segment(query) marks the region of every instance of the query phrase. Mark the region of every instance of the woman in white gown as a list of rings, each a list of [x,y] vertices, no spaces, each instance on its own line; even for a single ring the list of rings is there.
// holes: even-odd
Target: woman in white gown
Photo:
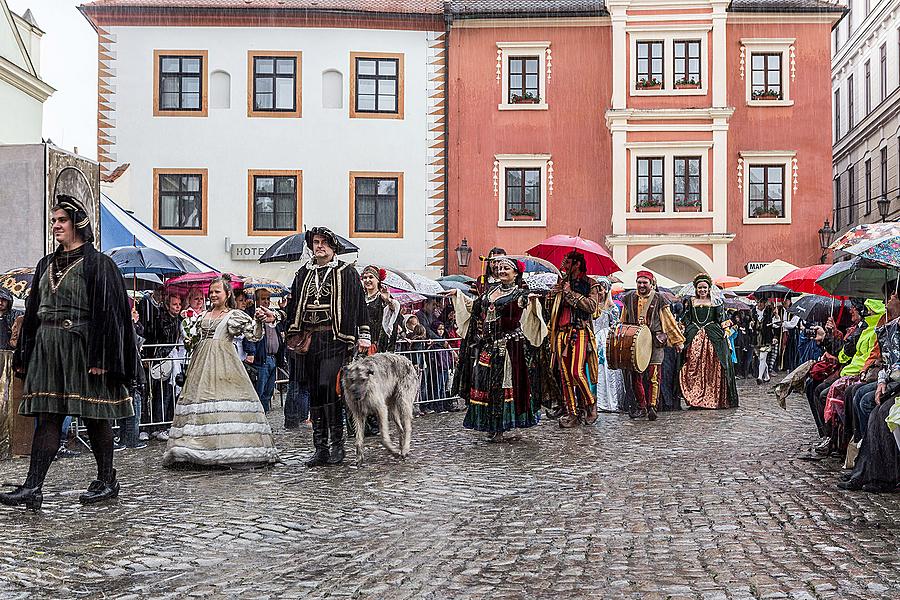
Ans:
[[[619,320],[619,309],[612,301],[610,292],[611,284],[607,277],[598,278],[600,285],[600,305],[601,311],[598,317],[594,319],[593,323],[599,361],[598,379],[596,389],[597,410],[605,412],[617,412],[623,409],[624,403],[624,378],[621,371],[609,369],[606,360],[606,344],[611,328],[617,327]]]
[[[191,340],[193,351],[182,392],[178,400],[163,463],[164,467],[179,463],[208,466],[264,465],[277,462],[277,454],[270,426],[256,392],[237,354],[232,338],[239,335],[253,341],[261,339],[263,332],[262,312],[254,319],[235,307],[233,291],[228,277],[224,276],[212,281],[209,289],[210,309],[200,315],[196,338]]]

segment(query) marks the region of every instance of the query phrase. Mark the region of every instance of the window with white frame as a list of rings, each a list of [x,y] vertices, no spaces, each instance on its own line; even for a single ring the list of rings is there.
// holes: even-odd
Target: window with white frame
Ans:
[[[791,218],[791,203],[794,181],[795,152],[760,151],[758,152],[741,152],[740,156],[743,163],[742,172],[742,181],[744,212],[744,223],[789,223]]]
[[[548,196],[552,187],[549,180],[551,163],[549,155],[496,155],[494,167],[495,186],[499,202],[498,227],[533,227],[546,225]]]
[[[630,92],[631,96],[650,95],[703,95],[707,93],[706,76],[708,62],[707,55],[707,45],[709,26],[700,26],[688,28],[681,26],[649,26],[632,26],[625,28],[629,36],[630,68]]]
[[[659,215],[688,217],[711,210],[708,198],[708,154],[713,142],[695,141],[681,142],[632,142],[625,145],[631,156],[631,196],[631,218],[652,218]]]
[[[790,86],[794,71],[792,53],[794,39],[746,39],[741,39],[746,95],[746,102],[752,106],[787,106],[793,104],[790,93]]]
[[[501,89],[501,98],[498,108],[502,110],[547,110],[547,58],[551,42],[497,42],[498,54],[497,74]]]

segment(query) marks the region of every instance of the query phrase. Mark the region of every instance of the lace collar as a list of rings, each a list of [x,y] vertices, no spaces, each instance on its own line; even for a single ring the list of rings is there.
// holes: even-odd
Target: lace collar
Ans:
[[[312,257],[307,265],[309,269],[314,270],[336,268],[338,265],[338,260],[336,257],[331,261],[323,265],[318,265],[316,262],[314,257]]]

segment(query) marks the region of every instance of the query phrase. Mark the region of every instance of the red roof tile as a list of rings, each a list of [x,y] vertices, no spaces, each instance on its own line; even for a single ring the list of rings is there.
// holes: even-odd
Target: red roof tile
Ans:
[[[394,14],[441,14],[443,10],[443,0],[96,0],[83,4],[89,8],[177,8],[226,9],[230,10],[245,9],[280,9],[322,11],[345,11]]]

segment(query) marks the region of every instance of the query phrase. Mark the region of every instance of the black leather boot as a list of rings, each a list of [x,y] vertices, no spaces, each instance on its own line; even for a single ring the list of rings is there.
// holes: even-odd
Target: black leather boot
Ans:
[[[327,465],[338,465],[342,463],[345,457],[344,443],[345,439],[343,402],[335,402],[325,407],[326,413],[326,419],[328,423],[330,440],[329,455],[327,461]],[[358,426],[364,426],[364,424],[359,424]]]
[[[19,506],[24,505],[27,509],[35,511],[40,509],[43,501],[42,486],[47,472],[55,457],[56,452],[44,452],[36,450],[31,459],[29,471],[24,484],[15,488],[12,492],[0,493],[0,503],[9,506]]]
[[[314,467],[326,465],[329,455],[328,448],[328,425],[323,408],[310,408],[310,416],[312,421],[314,453],[305,463],[306,467]]]
[[[97,503],[118,497],[120,486],[116,478],[116,470],[112,469],[111,477],[107,477],[107,481],[99,479],[92,482],[87,491],[79,496],[79,502],[84,505],[88,505]]]

